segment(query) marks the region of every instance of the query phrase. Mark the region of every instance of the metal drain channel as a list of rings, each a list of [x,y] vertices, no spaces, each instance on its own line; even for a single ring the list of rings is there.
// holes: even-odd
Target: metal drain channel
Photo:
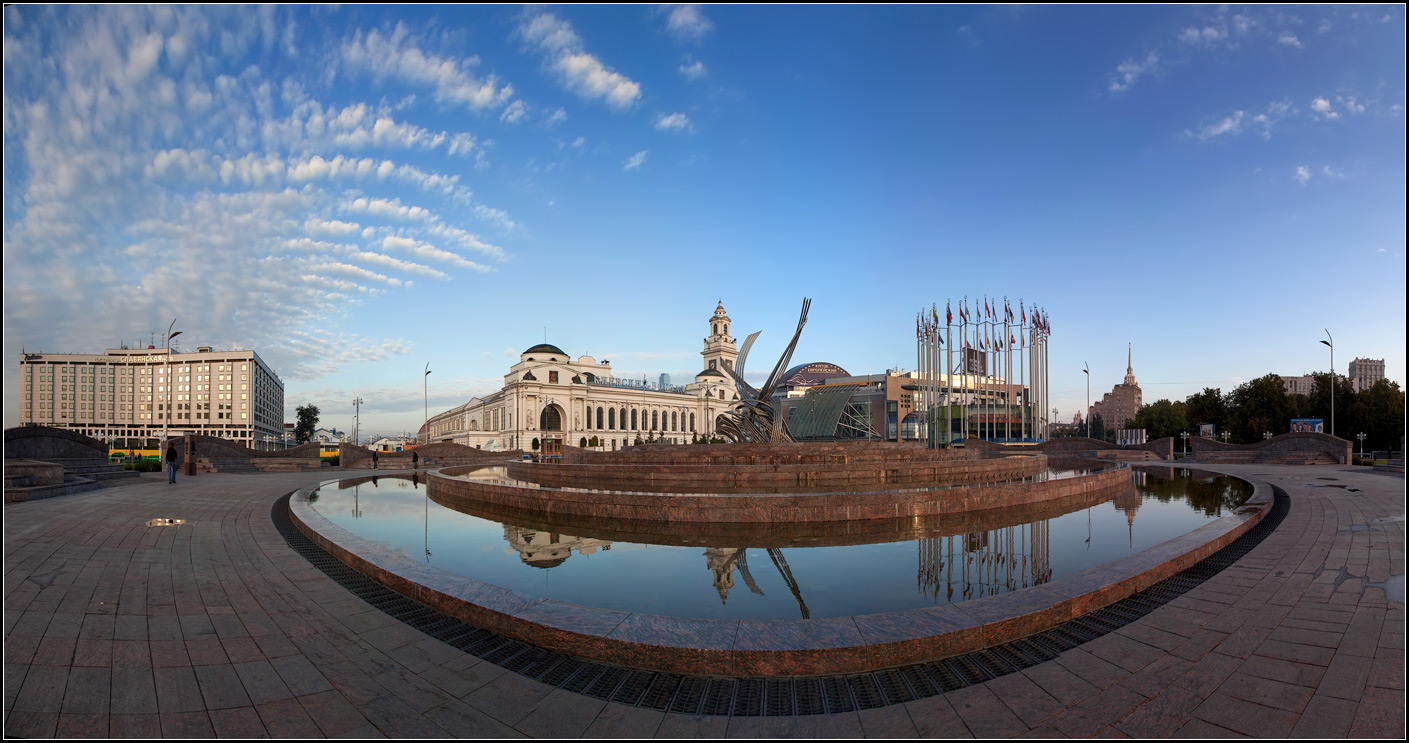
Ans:
[[[1240,538],[1190,568],[1125,599],[1048,630],[1000,646],[940,660],[859,674],[789,678],[734,678],[684,675],[628,668],[570,656],[517,641],[461,621],[390,590],[342,563],[300,532],[290,518],[287,494],[271,508],[271,519],[289,546],[351,593],[406,624],[470,654],[551,686],[630,706],[695,715],[784,717],[844,712],[881,707],[933,696],[983,682],[1056,658],[1060,654],[1121,627],[1174,600],[1243,557],[1276,529],[1291,507],[1286,491],[1274,485],[1275,503],[1265,518]]]

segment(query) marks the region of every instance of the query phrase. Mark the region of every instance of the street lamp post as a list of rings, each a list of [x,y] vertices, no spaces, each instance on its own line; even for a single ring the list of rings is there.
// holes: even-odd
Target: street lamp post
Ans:
[[[171,417],[171,388],[172,384],[170,340],[176,336],[180,335],[182,331],[171,332],[176,321],[174,318],[168,329],[165,342],[166,355],[165,396],[163,420],[163,444],[169,437],[169,424]]]
[[[1184,456],[1187,457],[1188,451],[1188,442],[1190,435],[1186,430],[1185,432],[1181,432],[1180,437],[1183,441],[1184,452]]]
[[[429,369],[429,363],[427,363],[423,378],[423,399],[425,419],[425,426],[427,434],[427,444],[430,443],[430,433],[428,425],[428,375],[431,373]]]
[[[1270,440],[1273,436],[1274,435],[1270,432],[1264,432],[1263,436],[1265,441],[1266,440]]]
[[[1333,436],[1335,435],[1334,421],[1335,407],[1334,402],[1336,387],[1335,381],[1334,352],[1333,339],[1328,329],[1325,330],[1329,340],[1325,340],[1319,341],[1330,349],[1330,376],[1331,424],[1329,433]]]
[[[1224,431],[1221,435],[1224,440],[1225,444],[1228,443],[1231,436],[1230,432]]]
[[[1086,427],[1086,436],[1090,439],[1091,433],[1091,422],[1090,393],[1089,385],[1090,385],[1089,365],[1084,361],[1084,373],[1086,377],[1087,389],[1087,393],[1086,400],[1087,404]]]
[[[354,438],[353,444],[356,445],[360,442],[360,406],[363,402],[362,398],[358,397],[353,400],[355,407]]]
[[[1357,434],[1357,438],[1360,442],[1360,455],[1363,460],[1364,456],[1364,442],[1367,436],[1364,432],[1360,432],[1362,433]]]

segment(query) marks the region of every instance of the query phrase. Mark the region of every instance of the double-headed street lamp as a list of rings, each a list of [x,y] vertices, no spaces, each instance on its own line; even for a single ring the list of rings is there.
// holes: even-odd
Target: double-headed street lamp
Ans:
[[[1331,415],[1330,428],[1329,432],[1333,437],[1335,433],[1334,424],[1334,399],[1336,391],[1335,376],[1333,339],[1328,329],[1325,330],[1329,339],[1320,341],[1330,349],[1330,383]]]

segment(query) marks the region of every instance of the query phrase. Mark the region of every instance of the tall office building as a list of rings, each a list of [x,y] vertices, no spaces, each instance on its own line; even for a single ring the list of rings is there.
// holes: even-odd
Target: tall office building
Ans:
[[[203,346],[193,353],[170,353],[162,348],[108,349],[102,354],[25,353],[20,360],[20,424],[68,429],[121,446],[153,446],[167,428],[172,435],[190,433],[222,437],[256,449],[270,448],[283,439],[284,388],[278,376],[253,350],[215,351]]]
[[[1383,359],[1376,360],[1356,358],[1350,362],[1348,376],[1355,390],[1359,392],[1369,389],[1376,383],[1385,378],[1385,363]]]

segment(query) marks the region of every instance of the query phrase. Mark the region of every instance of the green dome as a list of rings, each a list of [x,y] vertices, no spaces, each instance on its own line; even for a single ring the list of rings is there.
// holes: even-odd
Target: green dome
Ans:
[[[540,353],[560,355],[566,357],[567,355],[564,351],[552,344],[543,343],[534,346],[526,350],[522,355]]]

